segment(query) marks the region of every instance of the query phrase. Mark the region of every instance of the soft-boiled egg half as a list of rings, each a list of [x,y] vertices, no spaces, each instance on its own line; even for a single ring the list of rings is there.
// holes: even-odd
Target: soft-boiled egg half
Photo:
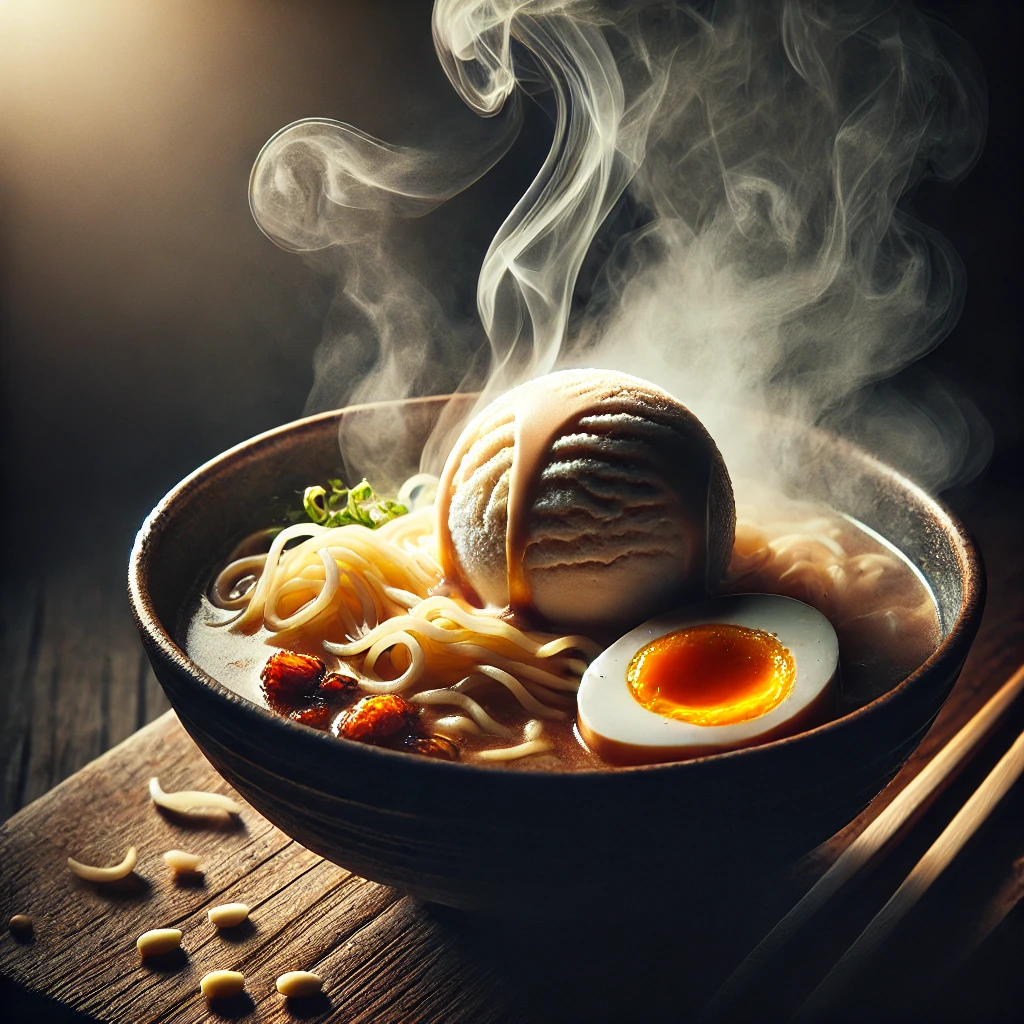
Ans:
[[[648,621],[617,640],[592,662],[584,674],[578,694],[578,728],[583,741],[606,762],[623,765],[676,761],[758,744],[808,728],[824,719],[831,709],[838,681],[838,641],[833,627],[820,612],[806,604],[783,596],[753,594],[720,597],[682,607]]]

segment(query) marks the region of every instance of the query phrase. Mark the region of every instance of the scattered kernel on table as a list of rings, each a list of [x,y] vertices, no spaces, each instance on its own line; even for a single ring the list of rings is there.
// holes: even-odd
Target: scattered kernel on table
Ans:
[[[219,928],[229,928],[237,926],[246,920],[249,914],[249,907],[243,903],[231,903],[216,906],[208,911],[208,921]]]
[[[33,931],[33,921],[30,916],[22,914],[16,914],[11,917],[8,925],[10,932],[18,936],[26,936]]]
[[[137,948],[142,958],[164,955],[180,948],[182,933],[180,929],[166,928],[149,930],[137,938]]]
[[[207,974],[201,979],[200,986],[201,994],[208,1000],[214,1000],[237,995],[243,991],[245,980],[244,975],[240,972],[228,970],[217,970]]]
[[[200,872],[201,859],[199,855],[179,850],[170,850],[161,855],[163,859],[171,869],[175,876],[193,874]]]
[[[277,992],[289,998],[302,998],[318,994],[322,989],[323,983],[322,978],[314,973],[306,971],[292,971],[279,976],[276,981]]]

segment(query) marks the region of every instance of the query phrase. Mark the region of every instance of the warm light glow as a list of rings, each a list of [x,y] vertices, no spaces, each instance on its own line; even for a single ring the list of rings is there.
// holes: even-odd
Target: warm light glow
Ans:
[[[704,624],[676,631],[657,638],[638,652],[627,669],[627,681],[632,695],[645,708],[666,717],[698,725],[713,726],[747,721],[773,710],[792,690],[796,675],[795,663],[791,654],[772,633],[729,624]]]

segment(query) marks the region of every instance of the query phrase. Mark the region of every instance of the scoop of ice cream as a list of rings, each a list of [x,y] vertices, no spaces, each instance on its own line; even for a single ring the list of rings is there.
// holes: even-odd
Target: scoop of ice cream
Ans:
[[[705,595],[726,570],[733,542],[735,511],[731,483],[720,452],[698,418],[663,390],[635,377],[611,371],[566,370],[544,376],[513,389],[484,409],[464,430],[444,465],[437,502],[439,550],[446,578],[476,604],[508,608],[533,624],[568,630],[626,629],[675,604]]]

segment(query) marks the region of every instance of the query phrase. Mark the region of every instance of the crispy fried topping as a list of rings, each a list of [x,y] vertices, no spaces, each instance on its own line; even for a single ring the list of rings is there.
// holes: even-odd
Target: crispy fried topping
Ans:
[[[317,690],[326,673],[326,666],[320,658],[285,650],[274,652],[260,673],[264,692],[270,704],[304,704]]]
[[[357,678],[346,673],[338,672],[331,672],[326,675],[321,682],[319,688],[320,693],[330,695],[349,693],[355,692],[358,688],[358,682]]]
[[[369,743],[375,743],[389,738],[404,730],[410,730],[417,719],[418,711],[398,694],[379,694],[362,698],[341,713],[335,721],[333,730],[337,736]]]
[[[450,761],[457,761],[460,757],[458,746],[449,738],[439,735],[434,735],[427,737],[411,736],[406,739],[402,747],[408,751],[432,758]]]
[[[330,727],[331,715],[331,709],[323,698],[316,697],[309,706],[293,710],[288,714],[291,719],[300,723],[319,730],[326,730]]]

